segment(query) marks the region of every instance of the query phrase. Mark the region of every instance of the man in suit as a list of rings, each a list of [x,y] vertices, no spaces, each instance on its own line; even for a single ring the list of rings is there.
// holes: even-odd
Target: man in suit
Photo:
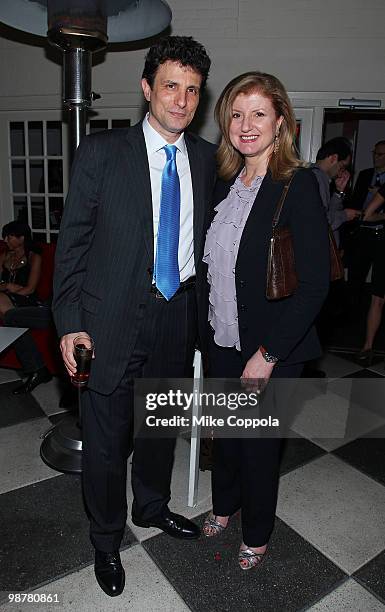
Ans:
[[[370,222],[366,221],[360,223],[350,242],[350,251],[348,261],[349,274],[348,279],[350,294],[353,306],[359,307],[361,303],[362,290],[368,274],[378,250],[378,244],[382,243],[384,228],[384,224],[380,222]],[[378,189],[385,184],[385,140],[381,140],[375,144],[373,152],[373,167],[362,170],[359,174],[350,201],[350,205],[360,211],[365,211]]]
[[[84,138],[78,150],[58,241],[53,309],[65,364],[70,375],[76,372],[73,350],[73,338],[85,330],[94,340],[95,350],[88,387],[82,403],[83,460],[83,492],[90,519],[90,536],[95,549],[95,575],[101,587],[110,597],[122,593],[125,577],[118,553],[127,517],[126,484],[128,450],[132,434],[133,378],[187,377],[191,371],[199,317],[203,324],[206,314],[201,292],[204,284],[199,273],[210,200],[215,178],[215,146],[185,131],[193,118],[208,75],[210,61],[203,46],[188,37],[171,36],[161,40],[148,51],[142,78],[142,89],[150,111],[141,123],[127,130],[112,130]],[[172,513],[168,508],[175,439],[146,440],[137,438],[135,442],[132,469],[133,504],[132,519],[135,524],[144,527],[154,526],[177,538],[195,538],[199,536],[199,528],[183,516]]]
[[[385,184],[385,140],[381,140],[376,143],[373,150],[373,167],[367,168],[361,171],[358,175],[350,201],[351,206],[359,210],[365,210],[376,192],[381,185]]]

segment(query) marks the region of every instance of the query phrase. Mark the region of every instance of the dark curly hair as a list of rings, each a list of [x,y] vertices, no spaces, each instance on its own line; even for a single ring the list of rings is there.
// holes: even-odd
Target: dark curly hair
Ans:
[[[344,137],[336,137],[323,144],[317,153],[316,160],[323,160],[332,155],[336,154],[339,161],[344,160],[348,157],[352,155],[352,150],[350,141]]]
[[[180,36],[169,36],[161,39],[149,49],[145,59],[145,65],[143,70],[142,77],[146,79],[152,89],[156,73],[160,65],[169,60],[191,68],[200,74],[202,78],[201,90],[203,89],[207,80],[211,62],[203,45],[194,40],[192,37]]]

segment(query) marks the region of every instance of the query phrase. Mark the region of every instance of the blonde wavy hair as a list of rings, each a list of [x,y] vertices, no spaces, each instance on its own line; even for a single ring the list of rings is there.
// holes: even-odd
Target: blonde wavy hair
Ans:
[[[232,109],[235,98],[240,94],[249,94],[256,91],[271,101],[277,117],[284,117],[279,132],[279,146],[278,151],[271,154],[268,165],[274,180],[282,180],[290,177],[294,169],[306,165],[303,161],[299,159],[295,146],[296,121],[293,109],[285,88],[279,80],[272,75],[256,71],[245,73],[234,78],[227,84],[220,96],[215,107],[215,118],[220,128],[222,135],[221,142],[217,151],[218,170],[219,176],[226,180],[231,179],[242,167],[244,163],[244,157],[235,149],[230,140],[229,135],[230,124],[232,119]]]

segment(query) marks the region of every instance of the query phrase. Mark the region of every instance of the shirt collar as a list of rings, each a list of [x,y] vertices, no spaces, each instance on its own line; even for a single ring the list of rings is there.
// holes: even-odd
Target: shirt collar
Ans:
[[[164,146],[169,144],[150,124],[148,118],[150,113],[147,113],[143,120],[142,125],[145,140],[147,149],[149,154],[151,154],[163,149]],[[184,135],[184,133],[182,133],[177,140],[173,143],[177,148],[183,155],[187,155],[187,150]]]
[[[330,184],[332,180],[322,168],[315,162],[316,163],[310,164],[310,168],[318,170],[321,176],[326,183],[326,181]]]

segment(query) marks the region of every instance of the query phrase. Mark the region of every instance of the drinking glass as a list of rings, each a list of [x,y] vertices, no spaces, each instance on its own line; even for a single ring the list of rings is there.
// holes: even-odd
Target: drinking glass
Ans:
[[[85,387],[87,385],[90,373],[90,369],[94,348],[93,340],[87,335],[78,335],[73,342],[73,352],[77,367],[76,373],[70,378],[73,385],[79,388]]]

